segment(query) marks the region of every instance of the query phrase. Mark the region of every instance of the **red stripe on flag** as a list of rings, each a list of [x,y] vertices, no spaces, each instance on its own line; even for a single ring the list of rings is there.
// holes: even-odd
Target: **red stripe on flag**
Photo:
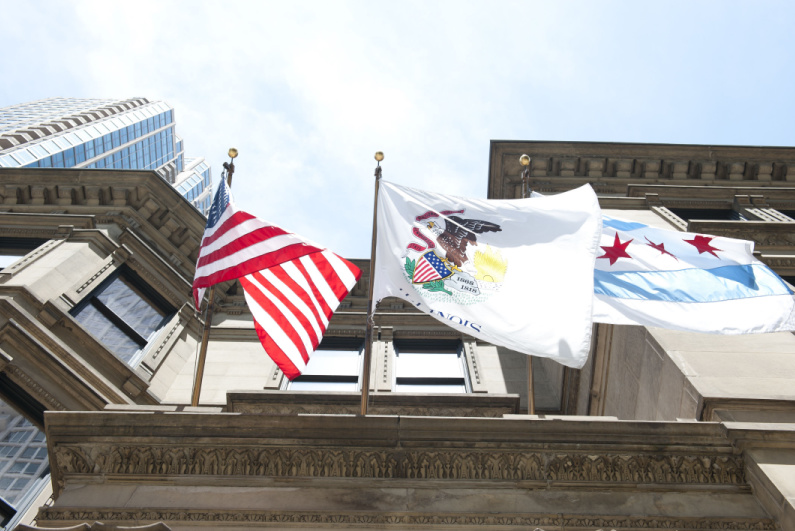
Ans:
[[[319,329],[323,332],[325,331],[325,326],[310,295],[287,273],[282,264],[281,266],[275,267],[270,270],[273,274],[287,286],[287,288],[302,300],[310,310]],[[294,264],[297,260],[290,262]]]
[[[194,279],[193,289],[210,286],[217,283],[242,277],[249,274],[301,257],[310,253],[316,252],[316,248],[305,244],[300,243],[288,246],[276,251],[255,257],[241,263],[237,263],[230,267],[224,268]]]
[[[342,301],[348,293],[348,289],[342,281],[327,258],[321,253],[316,253],[309,256],[310,258],[316,266],[339,301]]]
[[[214,229],[210,236],[205,236],[202,242],[202,246],[210,245],[215,241],[223,236],[224,234],[238,225],[243,223],[251,219],[256,219],[254,216],[246,212],[238,211],[234,211],[234,207],[232,207],[233,211],[231,215],[219,226]]]
[[[275,227],[265,227],[242,235],[220,248],[207,254],[201,255],[197,263],[197,267],[201,267],[217,260],[222,259],[239,251],[245,248],[268,240],[276,236],[288,234],[284,231]],[[318,251],[320,249],[312,248]]]
[[[325,299],[311,278],[304,265],[300,260],[295,260],[293,263],[299,270],[304,277],[306,281],[311,287],[314,299],[317,301],[325,317],[329,320],[333,313],[333,309],[329,307]]]
[[[308,360],[309,353],[307,352],[303,342],[293,326],[287,319],[278,307],[276,307],[260,289],[252,283],[247,292],[254,300],[257,305],[271,317],[276,324],[294,345],[301,355],[305,362]],[[270,283],[261,277],[256,279],[264,284],[263,288],[273,295],[274,290]]]
[[[285,294],[270,281],[263,276],[259,271],[251,275],[258,281],[280,302],[284,305],[293,317],[297,319],[307,336],[312,347],[311,349],[312,353],[319,342],[319,340],[312,325],[306,317],[290,300]],[[286,314],[275,305],[273,305],[274,312],[278,312],[281,320],[276,320],[287,334],[289,328],[289,336],[296,346],[300,351],[305,362],[308,362],[310,353],[306,349],[297,328],[292,325]]]
[[[262,345],[266,352],[282,371],[289,380],[292,380],[301,374],[299,370],[290,359],[258,322],[254,320],[255,329]],[[246,278],[240,278],[241,284],[246,292],[253,297],[258,290]]]

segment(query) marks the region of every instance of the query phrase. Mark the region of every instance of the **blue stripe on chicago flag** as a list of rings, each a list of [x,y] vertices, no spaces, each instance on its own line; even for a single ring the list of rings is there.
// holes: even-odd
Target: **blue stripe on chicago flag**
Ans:
[[[678,302],[713,302],[753,297],[793,294],[792,290],[773,271],[763,264],[725,266],[711,269],[690,269],[675,271],[631,272],[614,272],[595,270],[595,293],[622,299],[648,300]]]
[[[627,231],[644,228],[648,226],[640,223],[634,222],[611,218],[603,216],[603,226],[612,228],[618,230],[623,231]]]

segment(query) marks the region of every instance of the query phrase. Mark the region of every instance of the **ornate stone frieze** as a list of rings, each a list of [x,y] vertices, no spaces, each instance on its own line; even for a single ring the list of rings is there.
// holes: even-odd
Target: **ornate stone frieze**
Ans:
[[[452,514],[424,513],[362,512],[245,511],[152,509],[139,510],[120,508],[116,509],[88,510],[73,508],[47,508],[39,511],[37,521],[65,523],[81,521],[126,522],[192,522],[221,525],[255,524],[278,527],[292,524],[342,527],[353,526],[374,526],[398,529],[433,526],[474,527],[494,526],[498,527],[529,528],[533,527],[538,531],[557,531],[561,530],[582,531],[639,529],[688,531],[692,530],[771,531],[779,529],[772,519],[746,518],[690,518],[655,516],[588,516],[561,514],[481,513],[456,513]]]
[[[595,454],[589,453],[504,450],[500,448],[484,449],[418,449],[251,447],[127,446],[96,444],[78,445],[58,444],[54,447],[55,461],[61,477],[77,474],[127,475],[223,475],[283,477],[390,478],[425,480],[475,480],[591,482],[622,484],[662,484],[745,485],[743,458],[732,455]]]

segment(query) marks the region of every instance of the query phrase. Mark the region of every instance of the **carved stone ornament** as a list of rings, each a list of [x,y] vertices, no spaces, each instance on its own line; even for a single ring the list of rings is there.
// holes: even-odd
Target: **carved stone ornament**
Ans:
[[[559,514],[513,514],[509,513],[493,514],[462,513],[448,514],[429,513],[401,514],[385,512],[350,512],[248,511],[188,510],[128,509],[88,510],[61,508],[40,509],[38,521],[64,522],[92,520],[123,522],[157,521],[168,522],[197,522],[233,525],[238,524],[255,524],[279,527],[286,525],[303,525],[345,527],[361,525],[383,527],[393,529],[404,529],[410,526],[443,526],[448,529],[473,526],[480,527],[503,526],[513,528],[532,528],[538,531],[582,531],[639,529],[688,531],[693,530],[750,530],[773,531],[779,529],[772,519],[744,518],[690,518],[655,516],[609,516],[601,517]]]
[[[171,528],[162,522],[144,525],[122,526],[114,524],[109,524],[98,522],[92,524],[84,523],[65,528],[61,527],[56,528],[32,526],[21,524],[14,529],[19,531],[171,531]]]
[[[155,446],[113,446],[97,444],[83,446],[55,445],[55,462],[61,477],[78,474],[125,475],[225,475],[275,477],[395,478],[407,479],[462,480],[549,481],[652,484],[745,485],[743,458],[731,455],[675,455],[664,456],[649,454],[594,455],[583,453],[542,452],[495,449],[482,450],[460,449],[372,449],[240,447],[219,448]]]

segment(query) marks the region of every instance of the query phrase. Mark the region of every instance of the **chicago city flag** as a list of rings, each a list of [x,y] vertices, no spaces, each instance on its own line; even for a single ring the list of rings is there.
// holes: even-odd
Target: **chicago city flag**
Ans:
[[[595,283],[594,322],[619,324],[636,324],[688,331],[725,334],[742,334],[795,330],[795,299],[789,286],[767,266],[753,257],[753,243],[748,241],[667,230],[604,216],[603,233],[594,273]]]
[[[265,350],[290,380],[300,375],[320,341],[333,313],[361,276],[361,272],[357,267],[333,253],[302,238],[235,208],[226,181],[222,178],[211,208],[197,263],[193,286],[195,305],[198,310],[206,288],[214,284],[234,279],[240,279],[248,306],[253,316],[256,331]]]
[[[381,181],[378,199],[376,260],[373,298],[376,303],[387,296],[399,297],[446,324],[474,337],[523,353],[551,358],[567,366],[580,368],[586,361],[591,339],[593,291],[593,270],[601,232],[601,218],[597,197],[589,186],[554,196],[513,200],[491,200],[469,199],[412,189]]]

